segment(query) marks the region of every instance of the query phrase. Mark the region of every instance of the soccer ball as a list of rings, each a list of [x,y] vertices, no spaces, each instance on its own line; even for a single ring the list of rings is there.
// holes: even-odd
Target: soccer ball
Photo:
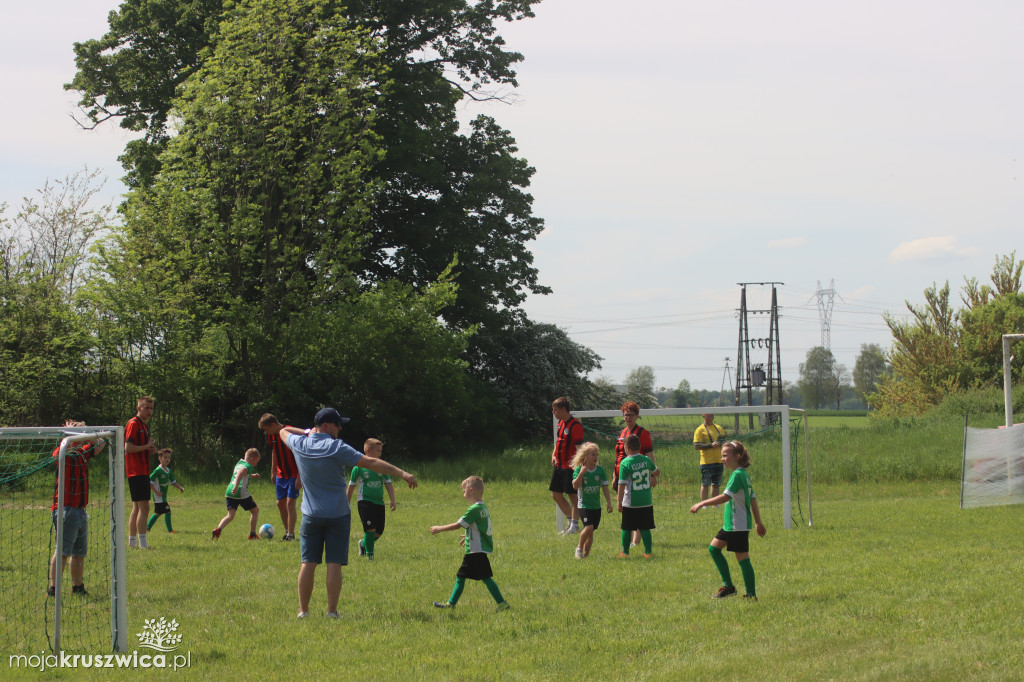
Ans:
[[[275,532],[274,528],[271,524],[267,523],[262,525],[259,529],[258,533],[261,538],[265,539],[269,539],[273,538]]]

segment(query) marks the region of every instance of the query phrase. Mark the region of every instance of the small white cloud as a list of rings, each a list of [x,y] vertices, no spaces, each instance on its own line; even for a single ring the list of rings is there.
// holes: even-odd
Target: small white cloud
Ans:
[[[780,239],[767,242],[767,247],[771,249],[785,249],[802,246],[806,243],[806,239],[802,237],[795,237],[797,238]]]
[[[889,255],[889,261],[896,262],[921,261],[955,259],[967,257],[977,254],[979,250],[975,247],[961,247],[956,237],[952,236],[932,237],[905,242],[897,246]]]

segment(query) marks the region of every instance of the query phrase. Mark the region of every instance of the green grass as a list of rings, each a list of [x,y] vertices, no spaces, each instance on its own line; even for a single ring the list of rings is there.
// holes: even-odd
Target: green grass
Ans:
[[[709,599],[719,582],[705,547],[720,525],[720,512],[687,513],[695,493],[692,484],[665,484],[656,491],[655,559],[617,560],[617,518],[606,515],[596,535],[593,556],[584,562],[573,559],[574,538],[555,536],[552,505],[544,484],[493,480],[485,493],[496,524],[495,578],[514,610],[498,614],[485,587],[471,580],[455,613],[435,610],[430,602],[447,598],[460,560],[459,533],[430,536],[427,526],[455,520],[465,508],[456,483],[426,480],[417,490],[398,490],[399,511],[388,514],[388,526],[372,564],[351,553],[343,590],[340,622],[325,619],[323,574],[318,576],[310,620],[296,621],[297,543],[246,540],[246,515],[241,512],[217,543],[208,534],[223,514],[221,485],[198,485],[171,497],[177,536],[168,536],[159,523],[151,533],[152,552],[132,551],[129,556],[129,650],[135,649],[145,619],[175,618],[192,664],[184,679],[222,679],[245,671],[261,679],[318,678],[333,670],[350,679],[720,679],[1009,679],[1018,675],[1024,660],[1019,643],[1019,605],[1024,599],[1019,552],[1002,549],[1007,531],[1024,523],[1024,506],[960,511],[954,482],[822,485],[815,488],[815,525],[786,531],[770,520],[768,537],[752,540],[751,556],[757,573],[760,603]],[[280,526],[267,482],[252,485],[264,521]],[[52,677],[136,677],[138,671],[52,671]],[[10,670],[11,676],[37,679],[38,673]],[[742,586],[739,570],[730,555],[734,580]]]
[[[1019,643],[1022,564],[1011,537],[1024,520],[1024,505],[960,511],[958,504],[963,417],[870,422],[867,426],[812,429],[810,433],[814,526],[807,528],[804,435],[795,441],[796,528],[783,530],[778,435],[751,441],[753,479],[769,531],[766,539],[752,539],[751,555],[758,581],[759,604],[709,599],[719,583],[706,546],[721,524],[720,510],[688,514],[699,485],[695,453],[685,445],[657,450],[664,483],[655,491],[654,560],[617,560],[618,515],[605,515],[589,560],[574,560],[575,538],[557,537],[547,480],[550,443],[417,464],[399,463],[419,474],[418,490],[398,489],[399,510],[387,516],[387,530],[372,565],[350,551],[339,621],[326,620],[323,574],[318,575],[310,620],[296,621],[297,543],[246,540],[248,515],[241,512],[216,544],[208,534],[223,514],[223,483],[184,482],[188,491],[170,493],[177,535],[168,537],[159,521],[150,535],[155,551],[129,553],[129,650],[135,650],[146,619],[176,619],[192,664],[183,679],[222,679],[242,672],[264,679],[318,678],[335,671],[351,679],[715,679],[1016,679],[1024,661]],[[465,509],[457,483],[472,472],[484,475],[496,533],[495,578],[514,610],[498,614],[485,587],[471,580],[455,613],[435,610],[430,602],[447,598],[461,558],[457,532],[430,537],[427,527],[454,521]],[[0,556],[9,575],[39,576],[19,584],[33,604],[42,604],[33,586],[46,580],[40,560],[27,558],[19,566]],[[264,521],[282,530],[268,480],[251,486]],[[139,671],[48,671],[50,677],[137,677]],[[5,678],[40,679],[39,672],[5,670]],[[48,525],[48,513],[30,509],[24,514]],[[734,581],[742,586],[739,568],[729,554]],[[14,626],[4,610],[2,628]]]
[[[808,428],[816,430],[824,428],[834,428],[841,427],[862,428],[870,425],[870,417],[852,415],[852,416],[829,415],[827,416],[808,416]]]

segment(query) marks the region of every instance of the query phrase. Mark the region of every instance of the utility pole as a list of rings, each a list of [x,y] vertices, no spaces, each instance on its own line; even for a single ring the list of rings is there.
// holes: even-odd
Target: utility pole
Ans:
[[[753,283],[738,283],[741,288],[741,299],[739,313],[739,330],[734,401],[735,405],[740,405],[745,388],[746,394],[746,405],[753,405],[752,391],[753,387],[765,387],[765,405],[778,405],[784,402],[782,386],[777,295],[776,285],[784,285],[780,282],[755,282]],[[771,307],[767,310],[750,310],[747,306],[747,286],[772,286]],[[748,315],[769,315],[769,332],[767,337],[751,338],[748,319]],[[767,363],[751,362],[751,352],[754,350],[767,349]],[[753,429],[753,414],[748,416],[750,429]]]

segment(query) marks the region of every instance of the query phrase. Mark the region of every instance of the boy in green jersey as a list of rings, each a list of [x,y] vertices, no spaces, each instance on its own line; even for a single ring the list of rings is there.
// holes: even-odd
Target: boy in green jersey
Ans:
[[[447,602],[432,602],[436,608],[454,608],[463,592],[466,579],[482,580],[497,604],[499,612],[510,608],[493,579],[488,556],[493,550],[493,539],[491,521],[489,511],[483,501],[484,484],[479,476],[470,476],[461,483],[464,498],[471,504],[459,521],[443,526],[431,526],[429,530],[432,534],[465,528],[465,535],[459,543],[465,547],[464,559],[456,577],[455,587]]]
[[[249,479],[259,478],[259,474],[255,472],[255,468],[258,464],[261,456],[258,450],[250,447],[245,453],[244,458],[235,465],[231,481],[227,486],[225,495],[227,510],[227,514],[213,531],[212,536],[214,540],[219,539],[221,532],[233,519],[239,506],[250,512],[250,527],[249,540],[258,540],[257,528],[259,509],[247,489]]]
[[[608,513],[612,512],[613,508],[610,494],[608,477],[604,470],[598,463],[599,449],[597,443],[587,442],[580,445],[572,461],[573,471],[572,485],[578,492],[578,504],[580,519],[583,527],[575,555],[577,559],[588,557],[592,546],[594,532],[599,526],[601,519],[601,497],[602,491],[606,500]]]
[[[175,479],[170,467],[172,452],[171,448],[164,448],[157,451],[159,464],[150,475],[151,487],[153,491],[154,505],[154,512],[150,517],[147,524],[147,530],[151,530],[157,519],[160,515],[164,515],[166,528],[169,533],[177,533],[172,528],[171,512],[167,499],[167,493],[170,486],[176,487],[180,492],[184,492],[184,488]]]
[[[656,485],[660,471],[650,458],[640,453],[641,443],[639,436],[631,435],[625,439],[623,444],[626,455],[619,466],[617,499],[619,511],[622,515],[621,524],[621,538],[622,550],[618,558],[628,558],[632,531],[639,530],[644,548],[643,558],[652,558],[652,539],[651,530],[655,528],[653,512],[653,503],[652,488]]]
[[[385,510],[383,498],[384,490],[388,493],[391,511],[395,511],[396,507],[394,488],[390,476],[377,473],[369,469],[357,466],[352,468],[347,488],[347,497],[350,504],[353,493],[358,489],[357,506],[364,531],[364,538],[358,542],[360,556],[366,556],[368,560],[373,560],[375,543],[383,534],[385,527]],[[364,442],[364,453],[367,458],[382,459],[382,443],[379,439],[370,438]]]
[[[766,536],[766,528],[762,523],[756,498],[746,468],[750,466],[750,456],[744,445],[736,440],[722,445],[722,461],[725,468],[732,471],[724,493],[692,505],[691,512],[696,514],[702,507],[725,503],[723,527],[709,545],[709,551],[722,579],[723,585],[712,598],[719,599],[735,595],[737,591],[732,582],[728,563],[722,553],[722,548],[735,553],[741,569],[746,589],[746,598],[756,601],[755,575],[749,557],[749,532],[753,524],[759,537]]]

